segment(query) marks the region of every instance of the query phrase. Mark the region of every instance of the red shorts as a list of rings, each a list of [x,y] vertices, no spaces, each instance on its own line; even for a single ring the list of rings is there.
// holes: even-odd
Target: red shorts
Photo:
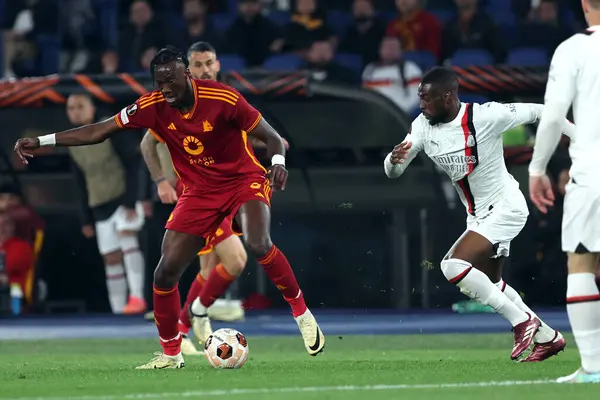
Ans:
[[[200,251],[197,255],[202,255],[210,253],[217,245],[233,235],[241,236],[243,234],[234,230],[233,225],[234,223],[233,216],[227,216],[222,222],[219,226],[214,234],[209,235],[206,239],[205,245]]]
[[[225,239],[228,232],[240,234],[241,232],[234,219],[240,207],[245,203],[251,200],[259,200],[270,206],[271,190],[269,180],[263,176],[259,176],[240,181],[229,187],[224,187],[217,191],[211,191],[187,189],[179,198],[176,206],[169,218],[166,225],[166,229],[203,237],[207,240],[206,245],[215,244]],[[219,227],[224,233],[217,236]]]
[[[210,253],[214,248],[217,245],[226,239],[235,234],[236,235],[241,236],[241,232],[234,232],[232,228],[233,221],[233,217],[229,216],[223,220],[223,221],[219,226],[214,234],[209,235],[206,239],[205,245],[198,254],[199,256]],[[182,182],[179,178],[176,183],[176,190],[178,198],[182,196],[184,187]]]

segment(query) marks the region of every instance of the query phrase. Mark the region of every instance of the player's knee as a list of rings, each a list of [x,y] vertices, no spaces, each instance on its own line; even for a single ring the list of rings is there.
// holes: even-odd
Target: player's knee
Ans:
[[[227,271],[229,273],[234,276],[239,276],[245,268],[247,261],[247,254],[242,246],[241,251],[238,251],[231,253],[226,257],[221,260],[223,265]]]
[[[122,264],[123,260],[122,259],[123,255],[121,251],[117,250],[104,255],[103,256],[104,261],[105,265],[109,266],[110,265],[117,265]]]
[[[471,264],[465,261],[459,259],[453,258],[448,259],[444,259],[441,263],[441,270],[447,280],[452,283],[455,281],[470,268],[471,268]]]
[[[245,238],[245,242],[250,252],[255,256],[260,257],[266,255],[271,248],[272,248],[273,244],[269,236],[265,235],[264,237],[257,236],[255,237],[250,235]]]
[[[598,255],[593,253],[578,254],[568,252],[568,274],[581,273],[596,273],[598,260]]]
[[[181,266],[179,261],[175,258],[168,257],[166,254],[164,254],[155,270],[154,275],[154,283],[156,287],[163,288],[171,288],[175,287],[178,283],[185,266]]]

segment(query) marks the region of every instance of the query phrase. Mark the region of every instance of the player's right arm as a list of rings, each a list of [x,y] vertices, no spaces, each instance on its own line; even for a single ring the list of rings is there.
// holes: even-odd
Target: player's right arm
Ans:
[[[164,143],[160,136],[152,130],[148,130],[145,134],[140,144],[140,147],[144,161],[150,173],[152,179],[156,184],[159,197],[162,202],[166,204],[172,204],[177,202],[177,194],[175,189],[164,175],[157,147],[160,143]]]
[[[31,150],[44,146],[64,146],[68,147],[75,146],[91,145],[103,142],[113,134],[124,129],[137,129],[146,128],[150,129],[154,128],[156,119],[155,104],[165,100],[159,92],[153,92],[139,98],[135,103],[123,109],[120,113],[109,119],[93,124],[87,125],[61,132],[46,135],[34,138],[23,138],[18,140],[14,146],[14,150],[17,154],[23,163],[28,164],[27,158],[33,157]]]
[[[411,125],[411,130],[400,144],[395,146],[393,150],[386,157],[384,161],[384,171],[389,178],[396,178],[402,175],[410,163],[423,148],[423,143],[421,138],[419,125],[420,123],[417,118]]]

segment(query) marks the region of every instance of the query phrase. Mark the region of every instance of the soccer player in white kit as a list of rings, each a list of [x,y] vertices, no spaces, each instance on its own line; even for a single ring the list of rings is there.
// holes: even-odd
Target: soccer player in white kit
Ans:
[[[582,0],[583,11],[590,27],[583,33],[576,34],[561,44],[556,50],[551,63],[545,96],[545,106],[538,130],[534,152],[529,169],[530,179],[530,197],[539,210],[545,214],[548,207],[553,205],[554,196],[550,182],[546,174],[546,167],[561,137],[561,122],[572,104],[576,129],[571,138],[569,150],[572,161],[570,180],[566,187],[562,226],[562,249],[568,254],[567,311],[581,359],[581,368],[572,374],[558,379],[562,383],[600,382],[600,294],[594,278],[600,254],[600,166],[598,159],[600,152],[600,113],[598,108],[600,104],[600,0]]]
[[[503,155],[502,133],[520,125],[536,122],[541,115],[543,106],[538,104],[501,104],[492,102],[481,105],[461,103],[458,98],[458,82],[456,74],[451,69],[436,67],[425,74],[418,89],[422,113],[413,122],[406,138],[389,153],[384,162],[385,173],[391,178],[399,177],[418,153],[422,150],[449,175],[467,211],[466,230],[451,248],[441,263],[441,269],[445,277],[469,297],[491,307],[511,323],[514,330],[514,346],[510,358],[530,362],[543,361],[564,349],[565,341],[561,334],[541,321],[533,311],[524,303],[519,294],[501,278],[503,260],[509,255],[510,243],[524,227],[529,213],[526,201],[515,180],[507,171]],[[564,117],[562,128],[568,131],[573,128]],[[533,349],[526,359],[521,358],[533,342]]]

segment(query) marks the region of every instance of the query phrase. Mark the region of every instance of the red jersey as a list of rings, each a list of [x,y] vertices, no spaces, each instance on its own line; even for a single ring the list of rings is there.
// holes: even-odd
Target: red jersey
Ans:
[[[432,14],[423,10],[418,10],[406,18],[401,17],[389,23],[386,30],[386,35],[395,37],[401,40],[403,50],[407,51],[422,50],[426,50],[431,52],[437,57],[439,57],[440,44],[441,40],[441,25],[437,18]]]
[[[259,179],[266,177],[266,171],[255,157],[253,149],[248,142],[247,133],[256,127],[262,118],[261,114],[236,90],[224,84],[209,80],[199,80],[190,78],[195,100],[192,110],[186,114],[182,114],[175,108],[168,105],[160,91],[155,91],[141,97],[133,104],[125,108],[113,118],[119,127],[135,129],[146,128],[160,141],[165,143],[169,149],[175,170],[187,190],[207,192],[218,190],[254,175]]]

